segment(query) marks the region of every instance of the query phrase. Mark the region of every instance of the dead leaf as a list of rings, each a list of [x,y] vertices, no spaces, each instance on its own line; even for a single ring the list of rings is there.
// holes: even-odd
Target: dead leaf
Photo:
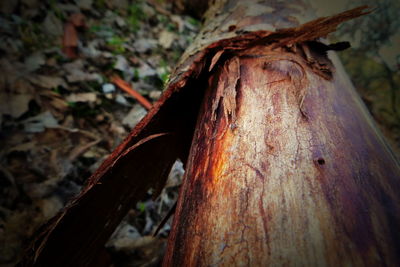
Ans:
[[[124,135],[126,134],[126,130],[122,126],[118,125],[114,122],[112,122],[109,130],[114,133],[118,135]]]
[[[114,84],[108,83],[106,83],[102,85],[102,90],[104,94],[105,92],[105,94],[114,92],[116,89]]]
[[[49,11],[43,23],[42,24],[43,29],[46,34],[54,36],[61,36],[63,33],[63,26],[61,20],[51,11]]]
[[[147,113],[147,112],[141,105],[137,104],[136,103],[127,115],[126,115],[122,121],[122,124],[128,126],[129,128],[133,128]]]
[[[77,32],[73,24],[69,22],[67,23],[66,23],[64,27],[63,44],[63,48],[62,50],[68,58],[76,58],[77,56],[78,36]]]
[[[185,23],[182,18],[181,16],[175,15],[171,15],[170,17],[171,21],[175,23],[178,29],[178,30],[180,33],[183,32],[185,24]]]
[[[45,112],[39,114],[39,115],[29,118],[23,122],[25,132],[34,133],[42,132],[47,128],[55,128],[59,126],[58,122],[57,121],[51,113],[51,112],[47,111]]]
[[[85,27],[85,16],[81,13],[73,13],[69,18],[69,23],[70,21],[72,25],[77,28],[84,27]]]
[[[119,16],[116,16],[115,21],[116,25],[121,28],[125,27],[126,25],[126,21],[124,20],[125,19]]]
[[[15,146],[10,148],[7,152],[7,154],[16,151],[23,152],[27,152],[33,150],[37,144],[37,142],[35,141],[30,141],[30,142],[19,144]]]
[[[66,76],[67,82],[70,83],[86,81],[97,81],[101,84],[103,79],[98,73],[87,73],[85,70],[85,63],[82,59],[78,59],[74,61],[69,63],[64,64],[62,67],[68,74]]]
[[[127,0],[109,0],[105,2],[107,6],[111,9],[114,9],[127,10],[129,5],[129,1]]]
[[[115,98],[115,100],[117,103],[122,105],[125,106],[129,107],[132,106],[122,94],[117,94]]]
[[[66,101],[65,100],[58,97],[59,98],[52,98],[50,101],[50,103],[51,107],[55,109],[60,112],[64,112],[67,111],[68,107],[68,105]]]
[[[102,76],[97,73],[88,73],[83,71],[79,69],[73,69],[70,73],[70,74],[66,76],[67,81],[70,83],[85,81],[96,81],[100,83],[104,82]]]
[[[96,93],[92,93],[91,92],[87,93],[81,93],[71,94],[65,98],[69,102],[94,102],[97,100],[97,96]]]
[[[65,81],[62,77],[55,76],[37,75],[32,75],[28,77],[28,80],[33,84],[39,86],[43,88],[49,89],[53,89],[58,87],[61,86],[65,88],[69,88],[68,87]]]
[[[72,14],[75,13],[79,13],[80,11],[78,6],[74,4],[67,4],[59,3],[62,1],[56,1],[55,8],[58,10],[62,11],[65,14],[63,15],[67,15],[66,13]]]
[[[49,195],[56,189],[57,184],[59,181],[59,179],[51,179],[40,183],[33,183],[25,184],[24,186],[24,190],[29,197],[33,199],[39,199]]]
[[[12,93],[19,94],[29,94],[33,96],[35,95],[35,93],[36,89],[32,86],[28,79],[21,78],[16,80],[9,86],[7,91],[14,92]]]
[[[81,10],[90,10],[92,8],[93,0],[77,0],[76,2],[78,6]]]
[[[158,100],[161,96],[162,92],[157,90],[152,90],[151,92],[150,90],[149,97],[154,100]]]
[[[30,94],[9,94],[1,92],[0,95],[0,116],[4,114],[8,114],[14,118],[18,118],[19,117],[23,114],[28,111],[29,107],[29,103],[33,98],[34,97]]]
[[[152,76],[157,75],[157,71],[148,64],[144,62],[142,62],[142,63],[138,69],[139,77],[142,78],[149,76]]]
[[[130,247],[128,248],[132,248],[132,246],[136,245],[136,241],[140,239],[142,237],[141,236],[137,229],[133,226],[127,223],[122,223],[115,231],[111,237],[109,242],[108,243],[120,250],[120,249]]]
[[[41,210],[45,219],[47,220],[54,216],[63,206],[63,204],[61,200],[57,197],[55,196],[53,196],[49,198],[39,199],[37,206],[38,204],[38,206]]]
[[[46,63],[45,56],[44,54],[40,52],[37,52],[29,56],[25,59],[24,64],[28,72],[33,72],[40,68],[40,66],[44,65]]]
[[[76,58],[78,55],[77,46],[78,48],[78,35],[77,28],[81,28],[85,27],[85,18],[83,14],[79,13],[74,13],[69,17],[68,21],[65,25],[64,27],[63,44],[63,52],[70,58]]]
[[[121,55],[117,55],[117,60],[115,64],[114,65],[114,69],[119,70],[124,72],[125,71],[129,68],[129,64],[125,57]]]
[[[68,109],[68,105],[64,98],[62,97],[57,93],[53,91],[46,89],[45,90],[41,90],[39,93],[40,98],[39,99],[40,105],[46,109],[51,111],[53,115],[54,115],[59,119],[63,118],[65,113]]]
[[[136,51],[140,53],[145,53],[156,48],[157,42],[156,40],[152,39],[139,39],[134,42],[133,46]]]
[[[182,183],[182,179],[185,172],[184,168],[183,167],[183,163],[179,160],[177,160],[172,167],[168,176],[168,177],[165,188],[173,187],[178,186]]]
[[[83,60],[81,59],[77,59],[73,61],[68,63],[63,64],[62,67],[65,71],[69,73],[73,73],[77,70],[83,71],[82,70],[84,69],[85,65]]]
[[[176,37],[177,36],[173,33],[166,30],[164,30],[160,33],[158,41],[161,46],[166,49],[169,49],[174,41]]]

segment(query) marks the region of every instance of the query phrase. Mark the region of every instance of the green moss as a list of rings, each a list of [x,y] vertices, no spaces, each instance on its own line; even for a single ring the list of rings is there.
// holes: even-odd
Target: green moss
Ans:
[[[136,204],[136,208],[141,212],[144,212],[146,208],[145,204],[143,202],[139,202]]]
[[[166,25],[166,29],[171,32],[175,32],[174,33],[178,32],[178,29],[176,25],[170,22]]]
[[[139,71],[136,67],[134,70],[134,75],[133,79],[134,81],[138,81],[140,79],[139,72]]]
[[[146,16],[142,9],[142,1],[136,1],[128,7],[128,15],[127,19],[128,25],[130,25],[131,30],[134,32],[138,31],[140,28],[140,22],[145,19],[146,19]]]
[[[194,18],[190,17],[189,16],[188,21],[189,23],[198,28],[201,26],[201,22],[198,20]]]
[[[170,77],[170,73],[166,73],[168,72],[164,73],[161,73],[163,74],[159,75],[161,80],[162,80],[164,88],[168,82]]]
[[[125,47],[123,46],[126,41],[124,38],[117,36],[113,36],[107,40],[107,44],[113,49],[114,53],[119,54],[121,54],[125,52]]]
[[[165,87],[169,79],[170,75],[169,69],[168,67],[169,65],[167,61],[163,59],[160,62],[160,67],[162,68],[162,72],[158,75],[162,82],[162,86]]]
[[[375,78],[379,78],[380,77],[384,74],[384,70],[383,66],[372,59],[365,59],[360,65],[362,74],[365,78],[370,77],[371,79],[371,76]]]

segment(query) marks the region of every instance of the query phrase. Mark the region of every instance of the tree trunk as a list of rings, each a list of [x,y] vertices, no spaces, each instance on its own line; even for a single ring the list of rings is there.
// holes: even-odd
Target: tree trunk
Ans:
[[[280,41],[283,35],[276,35],[272,43],[264,42],[227,55],[214,66],[199,114],[172,230],[163,266],[400,266],[400,168],[377,129],[334,54],[325,55],[326,46],[313,40],[322,35],[317,23],[299,26],[294,32],[302,30],[313,36],[299,42],[295,36],[287,36],[296,40],[289,45]],[[247,27],[279,21],[289,20],[290,10],[283,7],[228,1],[222,10],[230,9],[230,14],[241,13],[241,17],[225,16],[222,25],[214,24],[214,33],[226,27],[236,30],[241,23],[249,23]],[[256,10],[262,14],[263,10],[274,10],[272,17],[268,14],[256,17],[247,13]],[[218,14],[212,21],[220,21]]]
[[[107,240],[130,208],[153,186],[156,195],[162,188],[168,171],[177,157],[187,164],[187,174],[182,190],[164,265],[227,265],[231,263],[238,265],[328,265],[352,263],[356,264],[399,265],[399,184],[400,168],[381,137],[334,55],[326,56],[327,50],[342,48],[344,44],[326,45],[315,40],[335,30],[338,23],[365,14],[362,7],[332,17],[322,18],[300,25],[312,18],[303,11],[309,9],[299,1],[290,7],[274,0],[273,6],[257,1],[216,1],[208,10],[206,23],[199,35],[182,57],[162,98],[92,176],[80,194],[73,200],[37,234],[20,265],[25,266],[95,266]]]

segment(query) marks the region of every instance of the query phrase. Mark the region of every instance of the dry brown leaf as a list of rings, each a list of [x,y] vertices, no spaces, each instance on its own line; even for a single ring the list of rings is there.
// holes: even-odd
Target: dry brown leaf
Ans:
[[[123,118],[122,123],[124,125],[128,126],[129,128],[133,128],[147,113],[147,112],[143,107],[138,104],[135,104],[133,107],[125,117]]]
[[[51,107],[55,109],[60,112],[67,111],[68,107],[68,105],[66,101],[60,98],[52,98],[50,102]]]
[[[42,132],[47,128],[55,128],[59,126],[57,121],[54,117],[51,112],[47,111],[45,112],[39,114],[39,115],[26,119],[23,123],[24,127],[24,131],[32,133]]]
[[[67,88],[68,87],[65,81],[62,77],[56,76],[36,75],[32,75],[28,77],[28,80],[33,84],[47,89],[51,89],[56,88],[60,86]]]
[[[160,33],[158,41],[161,46],[166,49],[169,49],[172,45],[172,44],[176,38],[176,35],[170,31],[164,30]]]
[[[64,27],[63,44],[63,52],[70,58],[75,58],[79,55],[77,53],[78,39],[78,35],[77,28],[81,28],[85,27],[85,18],[83,14],[79,13],[75,13],[70,16],[70,17]]]
[[[97,100],[97,96],[96,93],[92,93],[91,92],[87,93],[77,93],[71,94],[65,98],[69,102],[94,102]]]
[[[66,54],[67,57],[72,58],[76,58],[77,56],[78,35],[78,34],[73,24],[69,22],[65,24],[64,28],[63,43],[63,47],[62,51]]]
[[[19,144],[10,148],[7,152],[7,154],[16,151],[23,152],[27,152],[32,150],[37,146],[37,142],[35,140],[25,143]]]
[[[75,13],[71,15],[69,19],[69,23],[70,21],[72,25],[78,28],[81,27],[85,27],[85,16],[83,14],[79,13]]]
[[[33,98],[34,97],[30,94],[16,94],[0,93],[0,117],[4,114],[8,114],[14,118],[18,118],[19,117],[23,114],[28,111],[29,107],[29,103]]]

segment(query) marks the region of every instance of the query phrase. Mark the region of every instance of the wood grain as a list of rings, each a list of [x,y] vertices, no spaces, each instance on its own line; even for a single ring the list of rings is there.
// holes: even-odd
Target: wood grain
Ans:
[[[251,53],[243,53],[226,61],[223,67],[211,78],[198,120],[187,167],[186,177],[181,192],[164,266],[398,266],[400,262],[400,196],[400,168],[377,131],[364,107],[339,63],[334,59],[332,80],[328,80],[315,73],[305,62],[302,56],[260,46],[252,49]],[[224,95],[235,95],[235,104],[221,99],[220,92],[236,91]],[[299,100],[301,96],[306,91],[302,108]],[[237,69],[239,64],[240,73],[233,73],[229,69]]]

